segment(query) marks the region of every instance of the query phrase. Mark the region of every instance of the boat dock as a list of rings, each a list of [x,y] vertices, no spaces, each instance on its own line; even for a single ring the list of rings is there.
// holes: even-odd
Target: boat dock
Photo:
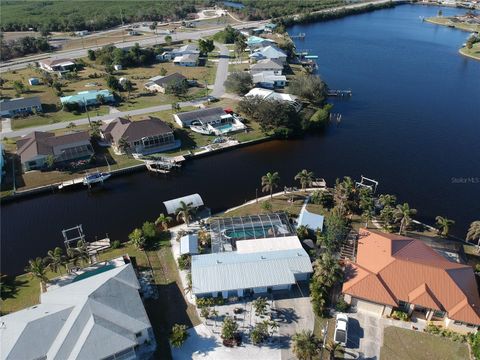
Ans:
[[[63,182],[58,185],[58,189],[62,189],[68,186],[76,185],[79,184],[83,184],[84,177],[80,177],[82,178],[71,179],[73,180],[68,180]]]
[[[348,97],[352,96],[352,90],[339,90],[329,89],[327,93],[328,96],[343,97]]]
[[[167,174],[174,169],[182,167],[181,163],[186,159],[182,156],[178,156],[171,158],[166,158],[162,157],[157,159],[151,160],[145,160],[145,164],[148,171],[159,173]]]
[[[290,38],[293,39],[304,39],[306,35],[305,33],[300,33],[296,35],[290,35]]]

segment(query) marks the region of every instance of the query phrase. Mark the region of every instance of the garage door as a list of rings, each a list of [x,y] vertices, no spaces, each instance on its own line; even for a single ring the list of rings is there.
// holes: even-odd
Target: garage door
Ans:
[[[362,300],[358,299],[352,299],[352,304],[356,305],[357,311],[368,312],[375,315],[380,316],[382,315],[384,309],[384,305],[382,305]]]

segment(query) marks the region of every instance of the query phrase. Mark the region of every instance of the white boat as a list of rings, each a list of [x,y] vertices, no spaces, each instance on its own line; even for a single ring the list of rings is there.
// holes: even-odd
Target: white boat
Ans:
[[[97,183],[102,182],[109,178],[111,175],[110,173],[98,172],[99,173],[90,174],[85,176],[83,180],[83,184],[86,185],[91,185]]]

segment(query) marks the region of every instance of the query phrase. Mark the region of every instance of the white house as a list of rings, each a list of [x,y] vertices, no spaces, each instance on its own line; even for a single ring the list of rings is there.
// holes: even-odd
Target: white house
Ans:
[[[259,49],[251,54],[249,57],[252,59],[256,60],[269,59],[274,59],[278,60],[281,64],[285,64],[287,59],[287,54],[278,48],[274,46],[271,45],[266,47]]]
[[[266,71],[272,72],[276,75],[282,75],[284,66],[278,59],[264,59],[258,61],[250,66],[250,72],[252,75],[256,73],[260,73]]]
[[[184,54],[186,55],[176,56],[173,61],[175,65],[193,67],[193,66],[197,66],[198,62],[199,56],[198,54]]]
[[[282,88],[286,86],[287,80],[285,75],[277,75],[272,71],[265,71],[263,72],[253,73],[252,77],[254,85],[260,87],[270,89],[278,88]]]
[[[289,94],[275,92],[274,90],[270,90],[259,88],[254,88],[248,92],[244,97],[252,97],[256,96],[266,100],[277,101],[287,102],[294,107],[297,112],[301,110],[302,105],[297,99],[297,97]]]
[[[145,88],[150,91],[155,92],[165,93],[168,84],[179,82],[187,81],[186,77],[179,73],[175,73],[164,76],[157,76],[149,79],[149,81],[145,84]]]
[[[66,58],[60,59],[55,59],[49,58],[51,59],[40,60],[38,63],[40,68],[48,72],[57,72],[62,73],[72,71],[75,67],[75,61],[71,59]]]
[[[77,276],[65,285],[52,286],[48,291],[41,294],[40,304],[0,317],[0,340],[1,344],[0,359],[5,360],[30,359],[75,359],[79,360],[102,359],[119,359],[128,360],[149,358],[155,348],[155,339],[150,322],[139,293],[140,286],[132,265],[119,258],[105,264],[100,264]]]

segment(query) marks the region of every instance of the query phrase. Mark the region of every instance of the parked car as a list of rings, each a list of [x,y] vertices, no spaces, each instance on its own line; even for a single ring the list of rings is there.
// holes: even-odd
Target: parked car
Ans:
[[[334,336],[334,341],[344,347],[346,347],[348,335],[348,321],[349,319],[347,315],[341,313],[336,315],[336,320]]]

